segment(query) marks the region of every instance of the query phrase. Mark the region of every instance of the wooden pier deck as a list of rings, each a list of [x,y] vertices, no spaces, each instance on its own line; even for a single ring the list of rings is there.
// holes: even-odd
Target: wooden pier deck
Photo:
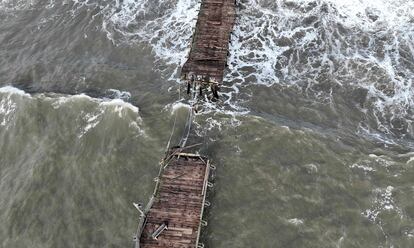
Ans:
[[[172,152],[161,167],[155,191],[141,219],[140,226],[138,230],[135,248],[159,248],[163,247],[180,248],[195,248],[199,247],[199,239],[203,213],[210,170],[210,166],[207,159],[194,154],[189,154],[176,152]]]
[[[228,51],[231,34],[235,21],[235,0],[202,0],[190,53],[187,61],[184,65],[181,72],[181,77],[190,83],[194,82],[206,86],[210,86],[216,96],[216,91],[223,80],[225,70],[227,63]]]

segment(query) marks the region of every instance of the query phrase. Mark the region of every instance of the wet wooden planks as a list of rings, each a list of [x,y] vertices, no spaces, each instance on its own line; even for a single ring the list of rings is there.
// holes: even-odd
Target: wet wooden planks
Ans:
[[[230,38],[235,20],[235,0],[202,0],[195,32],[193,36],[193,41],[188,60],[184,65],[181,72],[182,78],[191,82],[196,82],[218,87],[222,83],[225,69],[227,62],[227,58]]]
[[[159,183],[155,192],[155,196],[151,206],[145,216],[145,220],[143,225],[138,247],[145,248],[171,247],[190,248],[197,248],[203,211],[210,168],[207,160],[197,155],[178,153],[171,157],[167,164],[162,171],[159,178]],[[163,231],[156,240],[151,235],[164,223],[168,223],[168,229]]]

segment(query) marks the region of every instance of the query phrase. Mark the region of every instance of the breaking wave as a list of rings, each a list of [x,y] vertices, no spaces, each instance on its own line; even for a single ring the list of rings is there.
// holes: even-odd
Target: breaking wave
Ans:
[[[93,98],[83,94],[70,96],[51,94],[39,94],[31,95],[13,87],[7,86],[0,88],[0,125],[8,129],[17,126],[20,117],[31,118],[37,118],[35,113],[42,112],[47,113],[53,120],[58,122],[65,119],[73,124],[75,134],[80,138],[87,134],[100,125],[104,128],[117,127],[115,126],[124,127],[130,131],[132,135],[141,136],[146,134],[143,128],[143,122],[139,114],[139,109],[131,104],[119,98],[115,99],[101,99]],[[54,115],[62,116],[54,119]],[[64,117],[61,113],[65,113]]]

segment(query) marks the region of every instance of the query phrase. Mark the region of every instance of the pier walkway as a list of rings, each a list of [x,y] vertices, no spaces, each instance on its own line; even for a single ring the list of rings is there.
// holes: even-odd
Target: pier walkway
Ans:
[[[184,65],[181,72],[181,77],[189,82],[189,88],[191,83],[196,83],[204,87],[210,86],[213,92],[214,96],[218,97],[217,91],[223,80],[224,73],[227,63],[229,45],[231,34],[235,21],[235,0],[202,0],[191,48],[189,56],[187,61]]]
[[[153,195],[142,217],[136,240],[135,248],[159,248],[163,247],[180,248],[194,248],[203,247],[199,242],[200,230],[203,223],[202,219],[204,206],[210,204],[206,202],[206,195],[210,170],[209,160],[200,156],[193,154],[182,153],[177,150],[170,153],[161,167],[160,174],[157,180],[157,185]]]

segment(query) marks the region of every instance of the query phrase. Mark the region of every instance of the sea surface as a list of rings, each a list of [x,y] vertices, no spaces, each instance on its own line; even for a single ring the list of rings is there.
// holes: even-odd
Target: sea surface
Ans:
[[[188,119],[193,119],[187,145],[203,142],[198,152],[209,157],[215,166],[214,187],[208,196],[212,206],[207,209],[208,226],[203,229],[202,242],[210,248],[352,248],[410,248],[414,246],[414,0],[238,0],[237,21],[232,36],[228,69],[219,102],[211,102],[207,99],[189,100],[179,76],[180,68],[186,59],[200,4],[199,0],[0,0],[0,248],[132,247],[139,216],[132,202],[147,203],[170,137],[173,146],[187,137]],[[189,116],[191,105],[197,105],[198,113]]]

